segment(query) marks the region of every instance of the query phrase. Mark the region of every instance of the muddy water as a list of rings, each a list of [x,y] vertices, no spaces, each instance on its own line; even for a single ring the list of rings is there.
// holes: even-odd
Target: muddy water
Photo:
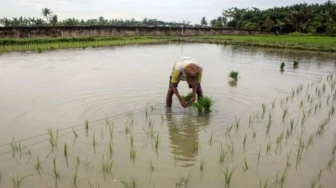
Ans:
[[[166,45],[133,46],[79,50],[60,50],[38,54],[29,52],[4,54],[0,55],[0,145],[0,162],[1,184],[5,187],[13,186],[13,179],[22,179],[22,187],[34,186],[47,187],[68,187],[74,186],[83,187],[123,187],[135,180],[137,187],[225,187],[225,172],[233,171],[230,187],[258,187],[267,183],[268,187],[282,186],[287,187],[309,187],[314,179],[320,177],[317,184],[329,187],[335,186],[333,155],[335,124],[335,117],[331,114],[334,104],[334,77],[327,77],[336,71],[336,62],[330,54],[199,44],[168,44]],[[175,99],[171,110],[164,108],[169,76],[173,63],[180,56],[192,56],[199,60],[204,68],[202,85],[205,95],[213,97],[215,103],[210,114],[200,114],[191,109],[183,109]],[[239,71],[239,82],[233,82],[228,76],[231,70]],[[179,86],[180,93],[184,94],[188,92],[187,85],[182,82]],[[112,169],[107,172],[101,167],[113,161]],[[294,60],[300,61],[299,67],[294,69],[292,64]],[[285,71],[279,71],[281,62],[286,62]],[[40,175],[36,169],[39,159],[41,163]],[[199,170],[203,160],[204,170]],[[261,105],[265,104],[265,114]],[[87,119],[88,129],[84,126]],[[48,129],[54,133],[48,135]],[[54,149],[51,143],[57,143]],[[59,171],[59,178],[54,174]],[[65,157],[65,142],[67,153]]]

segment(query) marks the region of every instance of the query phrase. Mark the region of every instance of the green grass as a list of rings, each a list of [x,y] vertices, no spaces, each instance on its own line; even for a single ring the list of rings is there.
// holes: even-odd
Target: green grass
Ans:
[[[238,45],[245,46],[251,46],[273,48],[281,48],[302,50],[321,51],[332,52],[336,52],[336,37],[316,36],[294,36],[286,35],[280,36],[268,35],[252,36],[248,35],[242,36],[219,35],[217,36],[200,36],[189,39],[193,42],[211,43],[224,44]]]

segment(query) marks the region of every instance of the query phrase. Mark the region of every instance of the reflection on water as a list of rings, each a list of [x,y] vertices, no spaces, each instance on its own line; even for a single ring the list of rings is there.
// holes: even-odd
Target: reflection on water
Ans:
[[[231,80],[228,82],[231,87],[237,87],[237,81],[233,80]]]
[[[169,134],[169,138],[171,146],[170,146],[172,154],[175,156],[175,160],[179,161],[182,164],[178,164],[182,167],[187,167],[194,166],[198,152],[198,147],[199,139],[198,134],[201,127],[209,125],[209,113],[196,113],[192,115],[189,114],[185,116],[182,116],[178,113],[174,113],[174,109],[168,108],[166,110],[166,118],[168,125]]]

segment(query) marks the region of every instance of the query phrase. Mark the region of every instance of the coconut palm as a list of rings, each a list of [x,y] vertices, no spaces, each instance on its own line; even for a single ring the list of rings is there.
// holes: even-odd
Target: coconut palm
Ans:
[[[47,8],[43,8],[45,9],[42,9],[42,14],[45,18],[46,17],[47,22],[49,22],[49,16],[53,15],[52,14],[52,13],[51,9]]]

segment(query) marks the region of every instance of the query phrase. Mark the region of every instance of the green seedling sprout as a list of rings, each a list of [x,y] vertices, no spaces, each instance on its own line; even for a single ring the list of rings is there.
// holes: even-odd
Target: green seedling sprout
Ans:
[[[257,156],[257,166],[259,166],[260,159],[261,155],[261,145]]]
[[[268,179],[269,179],[268,177],[263,185],[261,179],[260,181],[259,188],[267,188],[268,186]]]
[[[219,155],[219,161],[222,166],[224,164],[225,156],[226,158],[226,153],[222,147],[222,143],[220,148]]]
[[[285,63],[283,61],[280,66],[280,71],[284,71]]]
[[[245,134],[243,141],[243,149],[245,152],[246,144],[247,134]]]
[[[266,150],[267,155],[270,151],[273,143],[270,141],[267,145]]]
[[[21,178],[20,178],[17,176],[16,176],[12,178],[13,186],[15,188],[20,188],[21,185],[23,180],[24,180],[26,176],[24,176]]]
[[[233,174],[236,168],[236,167],[231,168],[233,169],[229,169],[227,166],[225,171],[223,171],[223,172],[225,180],[225,187],[229,188],[230,186]]]
[[[191,178],[191,177],[190,173],[187,177],[183,176],[180,177],[178,181],[176,181],[176,187],[178,187],[187,186],[187,185]]]
[[[200,172],[203,173],[205,163],[203,158],[200,164]]]
[[[134,163],[136,156],[136,150],[133,148],[131,148],[130,151],[130,158]]]
[[[244,159],[244,164],[243,169],[245,173],[248,169],[248,167],[249,169],[248,164],[245,156]]]
[[[56,157],[54,157],[52,158],[53,162],[53,175],[55,179],[55,185],[57,188],[58,180],[60,180],[60,175],[59,171],[56,166]]]
[[[293,65],[294,69],[298,67],[299,63],[298,61],[294,60]]]
[[[149,156],[150,167],[151,168],[149,168],[152,173],[155,169],[155,168],[150,157]]]
[[[104,175],[112,173],[113,161],[110,159],[106,159],[106,161],[104,156],[103,154],[102,161],[102,171]]]
[[[78,135],[76,131],[72,128],[73,133],[75,137],[76,140],[78,137]]]
[[[65,141],[64,148],[64,156],[67,158],[68,153],[67,150],[68,152],[67,147],[67,143]]]
[[[193,142],[193,151],[198,152],[199,147],[199,143],[198,139],[195,139]]]
[[[86,119],[84,123],[85,125],[86,136],[88,136],[89,124],[88,120]]]
[[[213,136],[213,132],[212,131],[208,142],[210,145],[212,145]]]
[[[35,165],[34,163],[35,169],[38,173],[40,177],[41,175],[42,166],[41,168],[41,162],[38,156]]]
[[[232,71],[229,73],[229,77],[233,79],[234,81],[238,81],[238,77],[239,73],[238,71]]]
[[[78,176],[78,172],[77,168],[76,168],[72,177],[72,185],[77,188],[77,182]]]
[[[124,180],[120,180],[124,186],[126,188],[135,188],[137,185],[136,181],[133,177],[132,180],[129,182],[128,182]]]

